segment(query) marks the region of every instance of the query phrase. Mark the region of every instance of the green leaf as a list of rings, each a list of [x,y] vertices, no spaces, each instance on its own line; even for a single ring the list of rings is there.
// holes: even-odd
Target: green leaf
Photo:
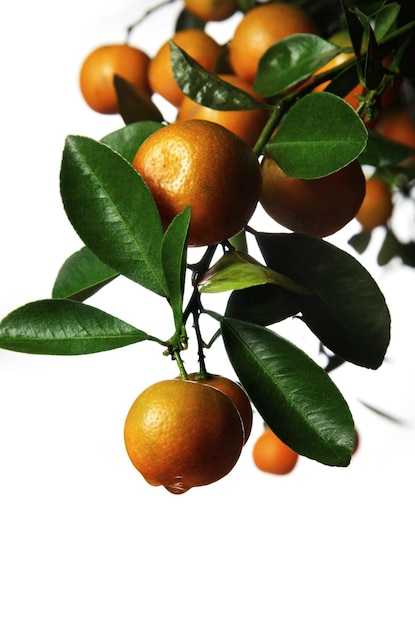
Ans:
[[[317,35],[300,33],[286,37],[270,47],[260,59],[253,89],[261,96],[268,97],[274,96],[295,85],[307,78],[340,53],[342,49]]]
[[[101,142],[108,146],[125,158],[128,162],[132,162],[136,154],[138,149],[145,140],[154,132],[162,128],[163,124],[153,121],[141,121],[129,124],[118,130],[114,131],[102,138]]]
[[[204,30],[206,23],[198,18],[189,11],[182,9],[179,14],[176,21],[174,32],[190,29],[195,29]]]
[[[370,18],[360,11],[358,7],[354,7],[353,10],[362,25],[367,41],[367,49],[363,64],[358,63],[357,67],[359,71],[359,79],[369,90],[373,90],[377,88],[383,77],[383,69],[376,39],[370,23]],[[363,73],[361,70],[363,65]]]
[[[279,234],[257,233],[257,241],[265,260],[270,267],[285,274],[309,289],[312,295],[304,296],[292,293],[291,297],[297,304],[302,313],[302,319],[325,346],[342,358],[358,365],[373,369],[377,368],[382,364],[390,339],[390,314],[383,295],[375,281],[366,269],[353,257],[326,241],[306,235],[278,233]]]
[[[126,160],[107,146],[90,138],[70,135],[66,140],[63,156],[60,176],[62,201],[69,219],[80,237],[88,248],[104,263],[117,272],[129,278],[159,295],[167,296],[167,289],[161,263],[161,245],[163,231],[158,210],[147,186],[139,175]]]
[[[292,106],[283,120],[275,136],[266,146],[266,151],[270,153],[287,175],[295,178],[310,179],[324,177],[344,167],[357,158],[365,148],[367,137],[367,131],[363,122],[352,108],[341,98],[327,92],[308,94]]]
[[[56,299],[69,299],[82,301],[90,297],[100,289],[119,275],[101,261],[87,248],[85,247],[70,256],[64,263],[59,271],[54,284],[52,292],[52,297]]]
[[[386,138],[374,131],[369,131],[368,137],[368,141],[364,150],[359,157],[361,164],[371,165],[377,168],[386,167],[398,164],[415,154],[415,150],[406,145]]]
[[[6,349],[19,352],[48,355],[73,355],[88,354],[118,348],[149,339],[148,335],[123,321],[103,311],[82,303],[68,300],[52,300],[35,301],[17,309],[4,318],[0,324],[0,347]]]
[[[397,20],[400,10],[400,5],[396,2],[391,2],[387,5],[382,6],[376,13],[374,29],[377,41],[380,42],[385,38],[387,34],[391,32],[396,25]]]
[[[350,411],[343,397],[328,375],[309,357],[297,347],[268,329],[238,320],[224,318],[221,325],[223,337],[227,353],[238,377],[261,416],[279,438],[300,454],[328,465],[345,466],[349,464],[354,444],[354,425]]]
[[[307,293],[306,289],[285,276],[261,264],[255,259],[248,254],[242,251],[229,251],[204,274],[198,284],[200,291],[206,293],[217,293],[232,290],[244,289],[248,287],[265,284],[269,283],[280,286],[288,290],[303,293]]]
[[[174,77],[181,90],[194,101],[210,108],[221,110],[244,110],[264,108],[264,104],[244,91],[232,85],[206,70],[178,46],[170,40],[171,62]]]
[[[163,115],[154,103],[149,95],[141,90],[135,85],[127,81],[119,75],[114,75],[114,85],[116,90],[118,106],[118,110],[124,122],[128,124],[139,121],[146,121],[151,120],[161,122],[163,121]]]
[[[168,289],[169,293],[169,302],[172,309],[175,321],[175,328],[177,333],[181,333],[183,318],[183,297],[187,250],[187,238],[190,221],[190,208],[188,205],[182,212],[175,216],[166,231],[163,239],[162,250],[162,261]]]
[[[228,299],[225,316],[254,323],[259,325],[268,326],[293,316],[299,312],[299,308],[297,304],[293,302],[286,291],[280,287],[270,284],[265,284],[231,292],[232,293]]]

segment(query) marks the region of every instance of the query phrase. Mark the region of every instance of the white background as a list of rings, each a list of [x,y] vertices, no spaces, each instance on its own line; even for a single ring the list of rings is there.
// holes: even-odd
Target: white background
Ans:
[[[151,382],[176,375],[175,366],[153,345],[142,344],[107,353],[78,357],[42,357],[0,352],[0,623],[5,626],[165,625],[282,624],[286,626],[364,624],[413,626],[415,617],[413,600],[415,519],[413,503],[414,452],[413,349],[413,272],[394,266],[389,271],[372,268],[387,298],[393,317],[392,342],[385,364],[377,373],[346,366],[333,375],[353,410],[362,445],[347,469],[329,468],[302,458],[291,476],[275,477],[256,471],[251,459],[252,444],[263,427],[257,415],[252,435],[235,470],[222,481],[177,497],[147,485],[129,462],[124,449],[122,432],[125,416],[134,398]],[[27,301],[48,297],[61,262],[81,246],[64,213],[59,194],[59,166],[65,135],[82,134],[98,139],[123,125],[117,116],[103,117],[87,109],[78,90],[78,73],[82,59],[96,45],[123,40],[126,28],[151,2],[79,0],[64,4],[27,1],[7,4],[1,23],[2,115],[0,246],[0,318]],[[120,279],[90,301],[150,332],[159,326],[151,294]],[[134,33],[133,42],[151,54],[171,35],[178,3],[154,15]],[[233,376],[219,343],[208,357],[209,368]],[[299,321],[292,321],[287,331],[302,348],[313,344]],[[362,407],[359,398],[396,417],[396,423]],[[219,27],[215,32],[222,43],[230,33]],[[374,265],[370,251],[363,262]],[[190,353],[188,365],[197,366]]]

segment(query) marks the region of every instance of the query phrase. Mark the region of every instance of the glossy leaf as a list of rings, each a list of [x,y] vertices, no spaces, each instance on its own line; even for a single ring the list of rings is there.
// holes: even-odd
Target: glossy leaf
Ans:
[[[116,272],[100,261],[88,248],[84,247],[70,256],[64,263],[59,271],[54,284],[52,292],[52,297],[58,299],[69,299],[82,301],[90,297],[109,282],[119,275]]]
[[[107,146],[90,138],[70,135],[66,140],[61,167],[61,193],[66,213],[74,228],[85,244],[101,261],[117,272],[158,294],[167,296],[167,289],[161,263],[161,244],[163,233],[160,217],[151,193],[143,180],[126,160]]]
[[[286,37],[270,47],[261,58],[254,83],[254,89],[260,96],[267,97],[274,96],[295,85],[307,78],[340,53],[341,48],[318,36],[311,34],[300,33]]]
[[[35,354],[64,355],[73,355],[88,354],[117,348],[149,339],[148,335],[123,321],[103,311],[85,304],[68,300],[51,300],[38,301],[27,304],[17,309],[4,318],[0,324],[0,347],[10,350]]]
[[[163,115],[153,101],[150,96],[120,76],[114,75],[114,84],[117,94],[118,110],[124,122],[128,124],[139,121],[146,121],[151,120],[161,122],[163,121]]]
[[[194,101],[210,108],[221,110],[243,110],[264,108],[264,105],[246,92],[228,83],[217,76],[207,71],[176,44],[170,40],[171,62],[172,68],[175,79],[182,91]]]
[[[175,216],[164,235],[162,246],[162,262],[167,284],[169,295],[169,302],[174,315],[176,332],[181,333],[183,315],[182,317],[184,283],[186,266],[187,238],[190,220],[190,207],[186,207],[182,212]]]
[[[101,142],[108,146],[125,158],[128,162],[132,162],[136,154],[138,149],[145,140],[154,132],[162,128],[163,124],[153,121],[146,121],[144,122],[137,122],[129,124],[109,134],[102,138]]]
[[[265,284],[269,283],[280,286],[290,291],[295,291],[301,293],[308,292],[302,286],[297,284],[287,277],[263,265],[248,254],[242,251],[229,251],[220,258],[202,277],[198,283],[200,291],[206,293],[217,293],[226,291],[244,289],[248,287]]]
[[[270,284],[265,284],[232,292],[228,300],[226,308],[226,316],[246,321],[265,326],[268,326],[293,316],[299,312],[299,307],[289,296],[288,292],[280,287]]]
[[[295,178],[312,179],[329,175],[347,165],[358,157],[364,149],[367,141],[367,131],[362,121],[352,108],[341,98],[326,92],[307,94],[289,110],[273,139],[267,144],[266,149],[273,157],[287,174]]]
[[[262,418],[285,443],[300,454],[328,465],[346,466],[349,464],[354,443],[354,425],[347,403],[328,375],[306,354],[290,342],[268,329],[238,320],[224,318],[221,325],[222,333],[227,353],[238,377]]]
[[[287,275],[310,290],[311,295],[303,296],[292,293],[291,297],[297,304],[301,311],[303,320],[326,347],[346,360],[364,367],[375,369],[382,364],[390,339],[390,314],[383,295],[375,281],[366,269],[353,257],[326,241],[306,235],[282,233],[278,234],[258,233],[257,240],[265,260],[270,267]]]

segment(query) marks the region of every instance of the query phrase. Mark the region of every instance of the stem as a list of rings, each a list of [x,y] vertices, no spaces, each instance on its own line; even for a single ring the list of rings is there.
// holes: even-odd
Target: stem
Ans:
[[[138,26],[149,16],[153,13],[167,5],[172,4],[177,0],[162,0],[162,1],[146,10],[137,20],[127,27],[127,43],[133,30]]]
[[[188,380],[188,376],[182,359],[180,354],[180,350],[178,349],[174,349],[172,353],[172,356],[176,362],[179,368],[180,374],[181,379],[186,380]]]
[[[203,338],[202,338],[199,321],[200,310],[193,312],[194,324],[198,347],[199,372],[202,378],[207,378],[207,371],[205,362],[204,349],[203,351],[204,345]]]
[[[285,111],[285,107],[283,105],[281,101],[276,104],[271,113],[269,118],[264,126],[258,139],[254,147],[253,148],[253,152],[259,157],[263,152],[265,146],[273,134],[279,123],[282,116]]]

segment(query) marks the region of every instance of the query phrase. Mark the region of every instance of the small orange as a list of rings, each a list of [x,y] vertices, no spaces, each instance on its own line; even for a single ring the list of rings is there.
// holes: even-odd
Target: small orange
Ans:
[[[176,379],[157,382],[146,389],[139,395],[129,410],[125,423],[124,432],[125,446],[131,462],[151,485],[163,485],[170,493],[181,494],[193,487],[205,485],[215,482],[229,473],[239,458],[243,445],[243,427],[240,415],[234,404],[225,394],[211,386],[188,380]]]
[[[225,377],[215,374],[209,374],[204,377],[197,373],[193,373],[188,376],[189,380],[195,380],[201,383],[212,386],[226,394],[232,401],[238,410],[242,420],[244,428],[244,444],[247,442],[252,430],[253,415],[251,403],[248,396],[239,383],[237,383]]]
[[[231,110],[217,110],[197,103],[187,96],[184,96],[178,111],[178,120],[191,119],[201,119],[211,121],[220,124],[237,135],[247,143],[250,147],[254,146],[268,118],[268,112],[262,108],[239,111]],[[259,97],[254,91],[251,84],[245,81],[236,75],[220,74],[219,78],[244,91],[259,100]]]
[[[290,473],[296,466],[299,456],[298,454],[279,439],[270,428],[266,427],[264,431],[255,442],[252,453],[254,462],[257,468],[264,472],[273,474],[284,475]]]
[[[151,95],[151,89],[148,80],[148,71],[150,60],[149,56],[140,49],[124,44],[113,44],[100,47],[92,51],[83,62],[80,72],[80,89],[86,103],[95,111],[105,114],[114,114],[118,112],[118,107],[116,91],[114,85],[114,75],[118,75],[148,95]]]
[[[235,0],[184,0],[185,9],[201,20],[206,22],[211,21],[222,21],[232,16],[238,9],[238,2]]]
[[[149,187],[159,211],[165,229],[174,217],[190,204],[191,214],[188,242],[190,246],[212,245],[229,239],[245,228],[257,205],[261,181],[260,169],[257,158],[247,144],[234,134],[218,124],[202,120],[186,120],[174,122],[153,133],[140,146],[131,164],[141,175]]]
[[[260,197],[260,201],[265,211],[279,224],[293,231],[320,237],[326,237],[338,231],[354,218],[362,204],[365,193],[365,178],[360,164],[355,160],[345,167],[325,177],[309,180],[293,178],[287,175],[271,157],[266,156],[261,163],[262,175],[262,187]]]
[[[415,150],[415,123],[411,117],[408,108],[399,107],[399,108],[389,110],[379,121],[375,128],[376,132],[377,132],[388,139],[404,144]],[[415,159],[415,156],[405,160],[404,164],[414,163]]]
[[[311,18],[304,9],[287,2],[274,2],[257,6],[247,12],[236,27],[229,45],[229,59],[234,72],[247,81],[253,83],[257,71],[259,60],[269,47],[285,37],[297,33],[317,33],[318,29]]]
[[[370,231],[378,226],[385,225],[391,216],[393,211],[393,200],[390,186],[383,180],[376,177],[372,177],[366,181],[366,191],[364,199],[360,208],[356,215],[356,218],[364,230]]]
[[[160,95],[173,105],[179,106],[184,95],[175,80],[171,66],[171,60],[169,40],[162,45],[150,62],[149,69],[149,80],[152,90]],[[175,33],[170,39],[175,43],[201,65],[205,69],[212,72],[220,55],[221,47],[212,37],[202,30],[198,29],[185,29]]]

